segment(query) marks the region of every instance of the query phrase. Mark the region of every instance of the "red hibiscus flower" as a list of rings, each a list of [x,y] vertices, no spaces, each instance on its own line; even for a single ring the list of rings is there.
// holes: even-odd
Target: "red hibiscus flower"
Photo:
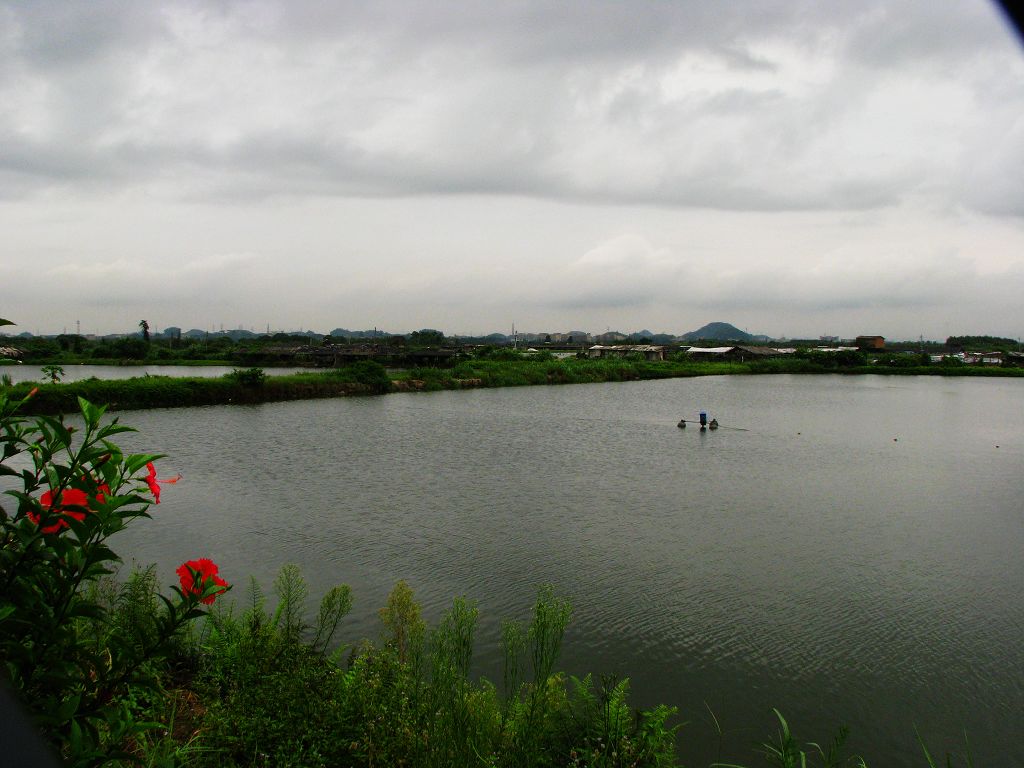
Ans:
[[[44,534],[55,533],[69,526],[67,518],[71,518],[78,521],[84,520],[88,508],[89,498],[85,491],[73,488],[68,488],[56,494],[51,490],[46,491],[40,498],[40,505],[48,511],[58,515],[58,521],[41,529]],[[94,497],[96,502],[102,504],[105,500],[104,494],[109,492],[109,487],[105,484],[100,484]],[[30,520],[38,526],[40,522],[40,515],[33,511],[29,511],[27,515]]]
[[[148,472],[145,480],[154,498],[154,504],[160,504],[160,484],[176,484],[181,477],[180,473],[172,478],[158,479],[153,462],[148,462],[146,466]]]
[[[227,589],[230,585],[218,576],[219,567],[208,558],[187,561],[177,568],[176,572],[179,577],[182,589],[185,594],[202,595],[210,583],[223,588],[214,593],[202,598],[201,602],[208,605],[213,603],[216,597]]]

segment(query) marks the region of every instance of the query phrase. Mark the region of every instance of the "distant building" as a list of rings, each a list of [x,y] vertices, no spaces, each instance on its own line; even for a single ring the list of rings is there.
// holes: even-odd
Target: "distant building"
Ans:
[[[608,332],[597,335],[594,340],[599,344],[613,344],[627,340],[627,336],[619,332]]]
[[[590,341],[590,335],[585,332],[577,331],[571,331],[563,333],[553,333],[549,334],[551,342],[557,344],[582,344]]]
[[[689,347],[686,351],[689,356],[693,358],[702,360],[719,359],[727,359],[727,356],[733,353],[736,348],[733,346],[724,346],[711,348],[703,347]]]
[[[607,346],[598,344],[588,348],[588,357],[593,358],[616,357],[625,357],[632,354],[642,354],[645,360],[652,361],[665,360],[665,347],[655,345],[621,345]]]
[[[736,345],[730,346],[709,348],[691,347],[685,351],[694,359],[705,360],[722,360],[742,362],[779,357],[793,353],[796,349],[783,349],[755,346]]]
[[[879,349],[884,349],[884,337],[880,336],[857,336],[855,342],[857,348],[862,350]]]
[[[1003,363],[1003,353],[999,351],[994,351],[990,352],[969,352],[963,353],[962,358],[965,363],[969,364],[1000,365]]]

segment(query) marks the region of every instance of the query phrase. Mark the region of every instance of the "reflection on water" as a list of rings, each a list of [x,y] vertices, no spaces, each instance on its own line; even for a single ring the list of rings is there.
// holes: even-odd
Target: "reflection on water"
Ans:
[[[781,708],[802,739],[824,741],[841,722],[853,727],[852,744],[875,766],[920,765],[915,725],[934,751],[959,750],[966,727],[978,764],[1022,764],[1024,721],[1024,557],[1024,380],[821,376],[750,376],[425,394],[131,413],[122,418],[141,430],[133,447],[166,453],[161,472],[184,474],[149,521],[126,533],[127,551],[144,562],[158,561],[169,583],[173,567],[188,557],[211,556],[242,586],[251,573],[267,586],[282,563],[300,563],[317,595],[336,582],[351,583],[357,603],[344,631],[348,641],[377,634],[376,611],[397,579],[407,578],[432,618],[461,593],[480,602],[479,668],[499,680],[498,621],[527,615],[538,584],[551,582],[576,608],[562,661],[569,672],[611,672],[630,676],[636,704],[678,704],[688,725],[681,731],[681,755],[690,764],[719,758],[708,707],[725,730],[721,759],[749,761],[751,743],[774,732],[770,706]],[[675,425],[705,407],[724,427],[709,434]]]

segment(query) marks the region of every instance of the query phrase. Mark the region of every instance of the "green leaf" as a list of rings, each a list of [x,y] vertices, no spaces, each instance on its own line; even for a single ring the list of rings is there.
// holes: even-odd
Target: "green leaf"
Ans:
[[[69,617],[85,617],[99,620],[104,616],[105,610],[98,604],[78,601],[65,613]]]
[[[128,474],[133,475],[145,467],[147,463],[156,461],[164,457],[166,454],[131,454],[125,458],[125,467]]]
[[[71,719],[78,709],[81,699],[81,695],[79,694],[65,699],[58,708],[55,716],[58,722],[64,722]],[[73,722],[73,731],[75,725]]]
[[[92,430],[96,429],[103,414],[106,410],[106,406],[96,406],[91,403],[79,395],[77,399],[81,412],[86,424],[87,429]]]
[[[1,318],[0,319],[0,326],[15,325],[16,325],[14,322]]]
[[[70,742],[71,754],[79,754],[82,750],[82,738],[81,729],[77,721],[73,720],[71,724]]]

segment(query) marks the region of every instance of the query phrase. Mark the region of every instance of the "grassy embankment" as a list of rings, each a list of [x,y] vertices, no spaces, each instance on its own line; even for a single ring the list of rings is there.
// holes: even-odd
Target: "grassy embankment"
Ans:
[[[1024,377],[1024,369],[937,365],[923,366],[863,365],[839,368],[804,359],[777,359],[748,362],[645,361],[620,359],[510,360],[483,360],[466,360],[449,369],[415,368],[388,375],[379,364],[368,362],[342,368],[280,376],[263,376],[261,369],[240,370],[219,378],[146,376],[122,380],[91,379],[75,382],[52,384],[19,383],[11,389],[15,398],[37,385],[39,391],[26,406],[27,413],[56,413],[77,411],[77,397],[108,404],[116,410],[227,404],[239,404],[385,393],[392,391],[432,391],[451,389],[629,381],[712,375],[793,374],[840,373],[844,374],[974,376]]]

